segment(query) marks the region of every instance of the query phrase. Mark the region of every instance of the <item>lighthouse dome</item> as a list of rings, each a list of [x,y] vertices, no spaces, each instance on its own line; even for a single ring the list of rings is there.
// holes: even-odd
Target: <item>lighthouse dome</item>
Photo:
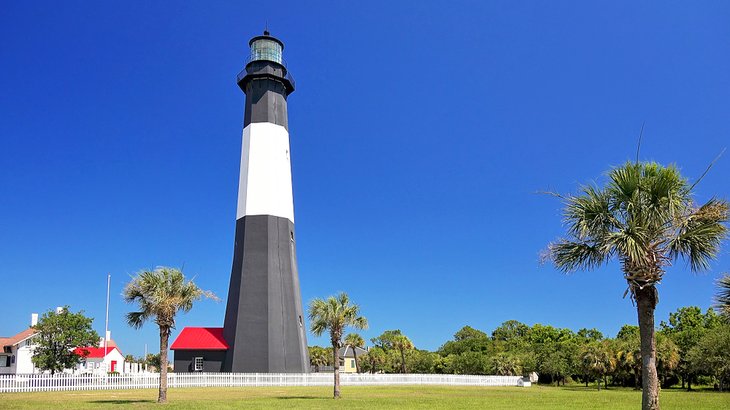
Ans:
[[[269,35],[268,31],[264,31],[264,35],[252,38],[249,43],[250,47],[250,56],[249,61],[257,61],[261,60],[272,61],[283,65],[282,51],[283,53],[283,43],[279,40]]]

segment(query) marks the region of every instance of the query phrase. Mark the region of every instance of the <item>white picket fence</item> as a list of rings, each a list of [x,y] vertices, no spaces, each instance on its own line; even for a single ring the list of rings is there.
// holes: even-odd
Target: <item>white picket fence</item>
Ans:
[[[8,375],[0,375],[0,393],[19,392],[98,390],[158,388],[160,375],[156,373],[140,373],[136,374],[104,375],[71,375],[61,374],[53,376],[46,374]],[[329,373],[318,373],[300,374],[296,373],[276,374],[254,373],[169,373],[168,378],[168,388],[195,387],[250,387],[271,386],[275,387],[288,386],[330,386],[333,382],[333,375]],[[380,385],[439,385],[462,386],[523,386],[522,377],[514,376],[441,375],[437,374],[341,374],[341,384],[345,386]]]

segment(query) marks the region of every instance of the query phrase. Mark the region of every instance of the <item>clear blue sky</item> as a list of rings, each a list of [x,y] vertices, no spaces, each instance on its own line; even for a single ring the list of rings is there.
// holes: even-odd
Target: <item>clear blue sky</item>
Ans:
[[[0,277],[3,285],[0,336],[12,335],[27,326],[31,314],[67,304],[94,317],[96,330],[103,332],[107,272],[112,274],[111,328],[124,353],[141,354],[146,342],[152,352],[159,343],[153,322],[136,332],[123,323],[129,309],[119,294],[133,272],[158,265],[180,266],[202,286],[225,299],[231,268],[244,97],[234,79],[243,66],[249,37],[260,34],[265,25],[286,44],[285,57],[299,87],[289,100],[298,255],[303,301],[347,290],[371,322],[366,338],[400,327],[419,348],[436,349],[464,324],[489,331],[507,319],[572,328],[595,327],[613,337],[622,324],[637,321],[617,263],[599,271],[566,276],[538,263],[540,250],[562,233],[560,202],[535,191],[574,192],[580,182],[600,181],[604,171],[634,156],[639,128],[646,121],[642,158],[677,163],[687,177],[696,178],[730,140],[730,3],[726,2],[464,2],[278,2],[65,2],[5,2],[0,13]],[[709,307],[719,273],[730,270],[729,244],[709,273],[694,276],[683,262],[670,269],[660,289],[657,322],[682,305]],[[730,197],[730,155],[725,155],[697,189],[697,198]],[[222,326],[225,304],[205,301],[178,319],[178,326]],[[310,344],[328,343],[310,336]]]

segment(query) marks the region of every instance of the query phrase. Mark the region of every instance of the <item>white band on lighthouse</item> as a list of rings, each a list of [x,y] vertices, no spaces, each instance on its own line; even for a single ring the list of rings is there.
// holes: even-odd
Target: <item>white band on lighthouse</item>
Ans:
[[[283,126],[265,122],[248,124],[243,131],[243,137],[238,197],[237,219],[250,215],[268,215],[286,218],[294,223],[291,168],[289,150],[289,136],[287,130]]]

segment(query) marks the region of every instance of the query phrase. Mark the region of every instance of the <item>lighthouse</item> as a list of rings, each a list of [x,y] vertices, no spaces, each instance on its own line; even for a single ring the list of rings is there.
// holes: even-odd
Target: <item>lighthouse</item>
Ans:
[[[265,30],[263,35],[252,38],[249,43],[250,53],[245,69],[237,76],[237,84],[246,95],[245,104],[233,261],[222,337],[228,346],[222,366],[222,371],[235,372],[300,373],[310,371],[296,258],[296,240],[294,220],[287,98],[294,90],[295,85],[283,59],[284,44]]]

